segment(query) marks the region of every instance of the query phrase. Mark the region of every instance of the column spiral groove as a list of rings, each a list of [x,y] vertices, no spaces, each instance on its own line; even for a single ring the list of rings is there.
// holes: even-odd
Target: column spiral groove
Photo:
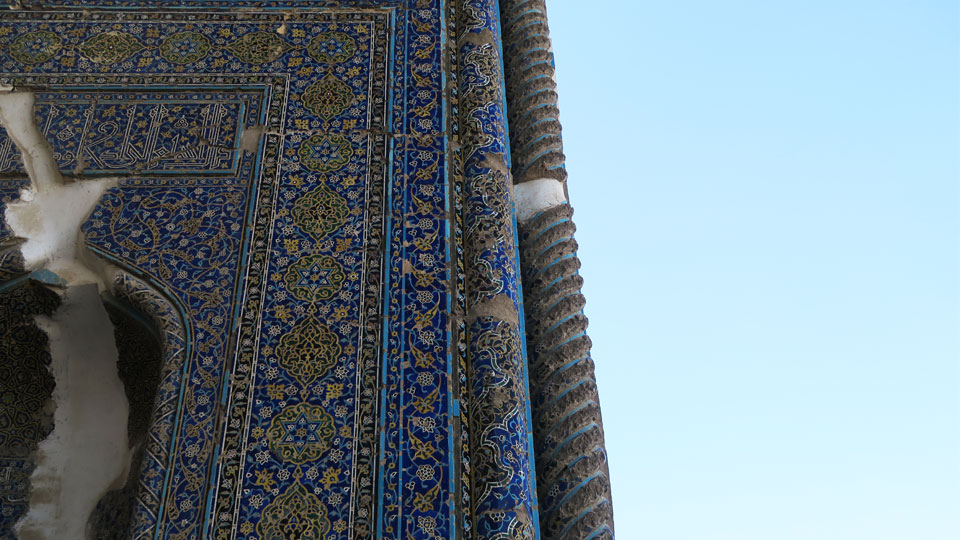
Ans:
[[[571,206],[564,204],[546,211],[520,226],[520,241],[528,350],[530,359],[530,379],[536,464],[542,536],[545,540],[612,539],[614,535],[611,496],[599,398],[590,351],[592,343],[586,332],[589,321],[583,313],[585,300],[581,290],[584,279],[577,273],[580,267]]]
[[[518,224],[527,342],[530,364],[530,385],[541,533],[544,540],[614,539],[613,513],[606,451],[596,381],[582,293],[572,208],[564,202]],[[554,64],[544,0],[500,0],[512,159],[512,172],[515,184],[544,179],[566,182]]]
[[[554,61],[547,22],[545,0],[501,0],[501,11],[503,22],[503,41],[507,82],[508,115],[510,130],[514,183],[521,183],[529,180],[547,178],[565,181],[567,176],[564,166],[565,158],[563,154]]]

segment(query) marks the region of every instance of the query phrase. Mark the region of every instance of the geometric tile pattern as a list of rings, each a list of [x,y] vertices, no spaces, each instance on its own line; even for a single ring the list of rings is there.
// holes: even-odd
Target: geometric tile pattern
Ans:
[[[159,300],[141,309],[152,318],[166,347],[132,525],[132,538],[389,538],[540,538],[524,328],[511,189],[499,8],[495,0],[98,0],[48,0],[41,9],[20,8],[0,13],[0,71],[3,82],[36,90],[35,117],[64,173],[79,178],[118,175],[122,180],[104,196],[82,229],[90,248]],[[24,175],[15,147],[0,133],[0,193],[14,194]]]
[[[138,11],[124,9],[124,2],[82,3],[117,8],[83,13],[66,2],[51,11],[16,10],[0,15],[0,70],[8,82],[38,88],[36,116],[64,173],[81,176],[121,175],[120,185],[108,192],[83,228],[90,247],[170,298],[184,321],[188,340],[179,379],[169,459],[140,473],[158,481],[159,506],[140,505],[134,520],[135,537],[273,538],[306,517],[313,524],[294,535],[324,534],[331,538],[384,538],[449,536],[456,504],[450,498],[452,395],[448,392],[446,162],[443,80],[443,16],[439,0],[405,2],[176,2],[181,11],[151,11],[160,2],[138,2]],[[283,346],[296,341],[326,359],[304,373]],[[21,169],[12,148],[0,139],[0,169],[14,175]],[[293,18],[270,6],[300,6]],[[251,147],[246,132],[266,134]],[[244,4],[252,9],[241,11],[222,9]]]
[[[22,282],[0,290],[0,366],[0,539],[13,538],[12,525],[26,513],[29,488],[29,478],[35,466],[32,456],[39,442],[49,434],[53,427],[52,411],[48,405],[54,386],[54,381],[48,370],[50,356],[47,350],[47,337],[35,324],[33,317],[39,315],[50,315],[56,308],[59,302],[57,295],[31,282]]]

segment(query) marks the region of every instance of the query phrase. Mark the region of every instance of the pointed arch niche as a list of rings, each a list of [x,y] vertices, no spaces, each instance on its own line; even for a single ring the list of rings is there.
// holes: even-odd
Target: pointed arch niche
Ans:
[[[162,494],[170,466],[170,451],[179,402],[183,399],[182,382],[188,348],[188,330],[182,306],[160,288],[125,271],[118,271],[114,277],[113,292],[104,302],[114,327],[118,354],[118,369],[130,407],[128,434],[132,456],[126,482],[121,488],[109,492],[102,498],[90,519],[90,529],[96,537],[104,540],[151,537],[161,505]]]

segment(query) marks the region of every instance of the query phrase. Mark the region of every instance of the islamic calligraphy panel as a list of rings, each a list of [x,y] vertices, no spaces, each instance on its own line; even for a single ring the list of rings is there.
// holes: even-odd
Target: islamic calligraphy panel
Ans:
[[[190,174],[196,176],[237,175],[241,153],[236,150],[245,126],[256,124],[256,116],[262,107],[263,92],[237,89],[218,91],[198,87],[191,91],[179,87],[176,92],[145,89],[141,90],[65,89],[55,92],[36,92],[35,118],[42,133],[53,147],[55,159],[65,173],[91,175],[116,174]],[[4,132],[0,137],[0,172],[24,172],[19,154]]]

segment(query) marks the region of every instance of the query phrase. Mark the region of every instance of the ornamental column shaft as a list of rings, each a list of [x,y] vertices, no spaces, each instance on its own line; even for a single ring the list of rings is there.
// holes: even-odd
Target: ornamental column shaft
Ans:
[[[499,538],[536,539],[539,535],[531,438],[529,401],[521,308],[519,263],[515,246],[516,237],[510,175],[500,41],[499,8],[496,0],[460,0],[457,5],[457,43],[460,141],[463,169],[463,243],[466,271],[466,313],[471,457],[473,538],[478,540]]]
[[[527,339],[530,362],[530,381],[541,532],[544,540],[612,539],[614,535],[610,485],[598,395],[590,349],[579,268],[571,208],[566,199],[566,181],[553,58],[544,0],[501,0],[509,119],[521,257]]]

